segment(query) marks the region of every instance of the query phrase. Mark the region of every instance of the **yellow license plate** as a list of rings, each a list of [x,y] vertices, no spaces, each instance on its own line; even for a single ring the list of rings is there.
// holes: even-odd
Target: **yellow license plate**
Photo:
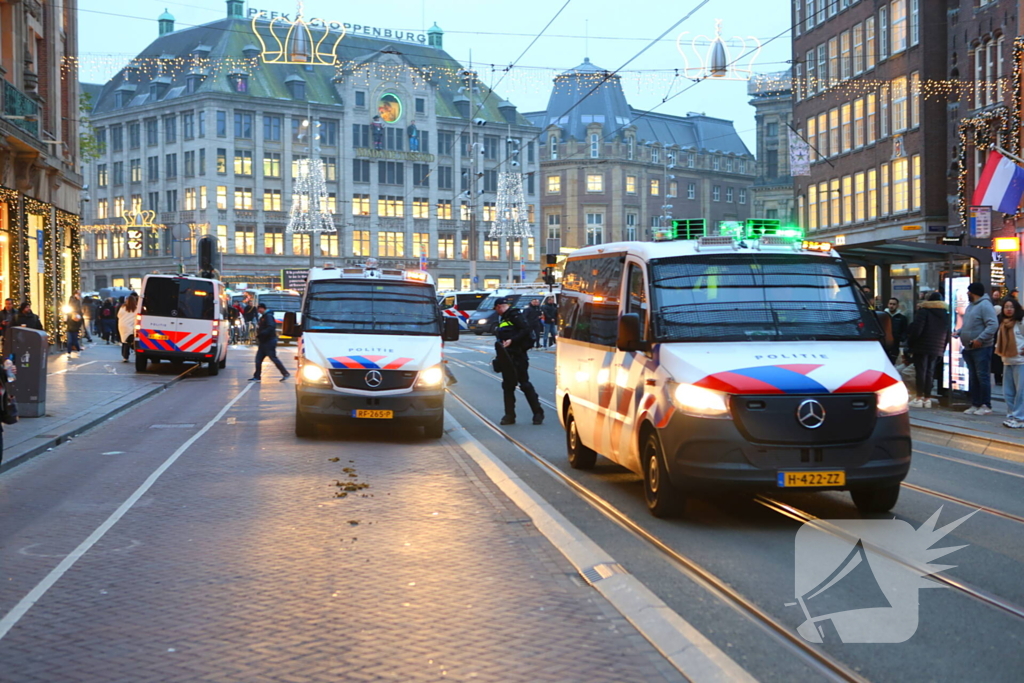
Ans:
[[[393,419],[393,410],[366,410],[358,409],[352,411],[352,417],[358,418],[377,419]]]
[[[158,333],[153,333],[149,335],[149,339],[156,340],[167,340],[168,336],[164,334]]]
[[[822,487],[845,486],[845,471],[789,471],[787,472],[779,472],[777,482],[779,487]]]

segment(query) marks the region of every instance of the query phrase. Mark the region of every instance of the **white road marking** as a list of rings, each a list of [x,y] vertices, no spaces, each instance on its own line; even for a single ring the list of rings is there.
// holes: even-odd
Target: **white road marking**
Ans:
[[[157,468],[129,498],[123,503],[75,549],[68,555],[0,620],[0,640],[2,640],[35,603],[39,601],[52,586],[129,511],[132,507],[152,486],[171,465],[214,425],[222,419],[225,413],[233,407],[254,385],[248,383],[237,396],[226,404],[219,413],[183,444]]]
[[[82,367],[98,362],[95,360],[80,364],[76,364],[65,369],[51,373],[48,373],[48,377],[49,376],[66,373],[70,370],[75,370]]]

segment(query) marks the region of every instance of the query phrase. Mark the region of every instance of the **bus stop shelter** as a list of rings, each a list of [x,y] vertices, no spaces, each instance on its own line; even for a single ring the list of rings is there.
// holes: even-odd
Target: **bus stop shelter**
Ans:
[[[877,241],[837,246],[836,251],[850,264],[865,267],[868,284],[876,282],[876,276],[880,270],[881,292],[876,292],[884,303],[892,296],[891,285],[891,266],[915,263],[946,263],[950,271],[955,261],[974,260],[978,263],[976,279],[988,285],[991,278],[992,250],[987,247],[928,243],[896,239],[886,239]]]

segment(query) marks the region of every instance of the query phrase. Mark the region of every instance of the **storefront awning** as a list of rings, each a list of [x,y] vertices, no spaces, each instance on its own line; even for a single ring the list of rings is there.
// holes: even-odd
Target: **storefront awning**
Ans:
[[[936,244],[895,239],[887,239],[878,241],[837,246],[836,251],[851,264],[870,266],[881,266],[914,263],[945,262],[951,259],[976,259],[983,268],[992,262],[992,253],[990,249],[967,246]]]

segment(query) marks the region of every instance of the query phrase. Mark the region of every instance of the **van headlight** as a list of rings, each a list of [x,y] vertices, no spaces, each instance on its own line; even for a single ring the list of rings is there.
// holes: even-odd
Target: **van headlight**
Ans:
[[[416,388],[433,388],[442,387],[444,380],[444,371],[441,365],[435,365],[420,371],[416,383]]]
[[[330,381],[327,373],[323,368],[316,364],[307,361],[303,363],[302,367],[299,373],[301,381],[306,384],[317,385],[329,385]]]
[[[724,419],[731,419],[729,408],[729,395],[725,393],[690,384],[682,383],[676,385],[672,393],[673,401],[682,412],[688,415],[707,418]]]
[[[880,416],[890,416],[902,414],[907,412],[909,407],[908,405],[909,397],[907,389],[903,382],[898,382],[877,392],[877,414]]]

